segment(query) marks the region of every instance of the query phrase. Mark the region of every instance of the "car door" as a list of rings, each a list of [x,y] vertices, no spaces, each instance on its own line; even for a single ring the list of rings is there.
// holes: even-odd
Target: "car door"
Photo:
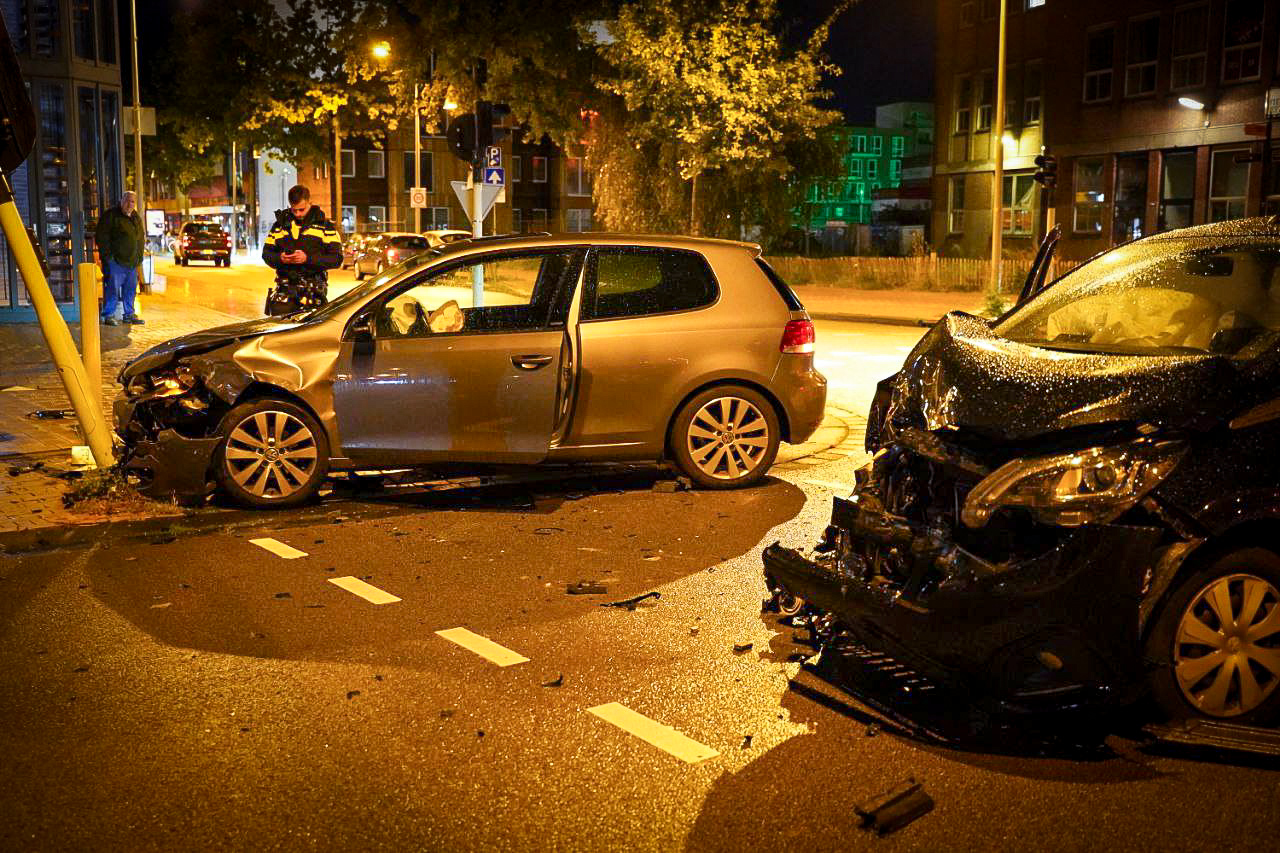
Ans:
[[[567,290],[576,280],[581,261],[578,250],[560,248],[539,251],[495,252],[406,280],[356,314],[342,344],[334,384],[334,402],[343,454],[367,464],[413,464],[448,461],[534,464],[547,456],[561,393],[561,364],[567,356],[565,325]]]

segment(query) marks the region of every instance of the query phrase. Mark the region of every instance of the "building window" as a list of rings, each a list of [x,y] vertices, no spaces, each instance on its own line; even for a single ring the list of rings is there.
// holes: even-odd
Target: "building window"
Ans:
[[[1075,161],[1073,218],[1073,232],[1078,233],[1098,234],[1102,232],[1106,197],[1103,180],[1104,170],[1104,160],[1100,158],[1080,158]]]
[[[570,196],[590,196],[589,180],[584,165],[584,158],[574,157],[566,157],[565,162],[565,193]]]
[[[521,210],[513,207],[511,212],[512,214],[512,233],[517,234],[523,233]]]
[[[1028,10],[1031,9],[1043,7],[1045,4],[1045,0],[1026,0],[1026,7]]]
[[[968,0],[960,4],[960,20],[961,26],[973,26],[976,22],[976,3],[972,0]]]
[[[850,165],[850,174],[852,177],[859,178],[863,176],[863,161],[854,159]]]
[[[570,233],[579,233],[591,231],[592,213],[590,209],[571,208],[565,211],[566,225],[566,231]]]
[[[530,211],[529,226],[530,230],[535,231],[546,231],[548,220],[548,210],[540,208],[535,208]]]
[[[73,44],[76,58],[94,62],[97,58],[96,41],[97,29],[95,18],[95,5],[98,0],[72,0],[71,6],[72,16]]]
[[[1233,82],[1258,79],[1260,75],[1260,62],[1263,16],[1263,0],[1227,0],[1224,21],[1224,40],[1222,81]]]
[[[1015,235],[1028,235],[1032,233],[1033,210],[1036,185],[1032,174],[1017,174],[1003,176],[1002,232],[1006,234]]]
[[[1040,125],[1042,118],[1042,66],[1039,62],[1028,64],[1025,69],[1023,105],[1023,119],[1024,125],[1029,126]]]
[[[379,150],[369,150],[367,153],[367,174],[369,178],[385,178],[385,155],[383,151]]]
[[[879,161],[873,160],[868,160],[866,164],[866,176],[870,179],[878,178],[878,171]]]
[[[433,153],[429,151],[421,151],[421,159],[419,165],[421,185],[427,192],[434,192],[433,171]],[[414,156],[412,151],[406,151],[403,155],[404,176],[403,180],[405,187],[420,186],[415,183],[414,164]]]
[[[341,222],[340,227],[343,232],[350,233],[355,232],[357,215],[355,206],[347,205],[343,205],[342,210]]]
[[[522,158],[518,155],[513,155],[511,158],[511,165],[510,169],[512,182],[522,181]]]
[[[1179,9],[1175,12],[1174,17],[1171,74],[1171,88],[1180,89],[1204,85],[1206,78],[1208,18],[1207,4]]]
[[[981,78],[975,132],[989,131],[992,125],[994,92],[994,83],[993,76],[989,73],[984,73]]]
[[[865,135],[861,134],[857,134],[854,138],[854,153],[863,154],[867,153],[867,139]]]
[[[326,161],[313,166],[313,179],[317,180],[328,179],[328,165]]]
[[[950,233],[959,233],[963,231],[964,223],[965,197],[965,177],[951,177],[949,182],[948,217],[948,225]]]
[[[370,205],[368,208],[368,231],[382,231],[386,230],[386,207],[381,205]]]
[[[116,10],[114,0],[101,0],[101,8],[99,12],[99,60],[104,63],[113,64],[117,63],[116,48]]]
[[[1214,150],[1211,162],[1210,196],[1209,201],[1209,221],[1214,222],[1244,217],[1245,203],[1249,174],[1249,162],[1237,162],[1237,155],[1248,156],[1248,149]]]
[[[547,157],[535,156],[531,158],[532,176],[533,183],[547,183]]]
[[[901,161],[897,159],[894,159],[889,161],[889,179],[896,185],[901,179]]]
[[[970,132],[971,124],[972,81],[970,77],[962,76],[956,79],[955,118],[955,134],[966,134]]]
[[[432,207],[430,210],[430,220],[432,228],[437,230],[449,228],[450,222],[449,207]]]
[[[1114,27],[1108,26],[1094,31],[1088,34],[1083,99],[1086,103],[1105,101],[1112,97],[1112,79],[1114,63]]]
[[[1148,184],[1148,154],[1142,154],[1117,157],[1115,187],[1113,223],[1113,242],[1117,244],[1140,238],[1146,234],[1145,220]]]
[[[1163,231],[1185,227],[1192,224],[1192,211],[1194,200],[1194,193],[1196,166],[1196,156],[1194,151],[1179,151],[1164,154],[1161,181],[1161,200],[1159,216],[1159,230]]]
[[[350,149],[341,149],[341,177],[354,177],[356,173],[355,168],[356,159],[354,150]]]
[[[879,136],[870,136],[871,152],[874,155],[879,156],[883,154],[883,137]]]
[[[1156,77],[1159,41],[1160,17],[1156,15],[1129,21],[1127,32],[1128,37],[1125,86],[1125,94],[1130,97],[1151,94],[1156,90]]]
[[[893,136],[891,143],[891,155],[897,157],[902,157],[905,152],[905,138],[901,136]]]

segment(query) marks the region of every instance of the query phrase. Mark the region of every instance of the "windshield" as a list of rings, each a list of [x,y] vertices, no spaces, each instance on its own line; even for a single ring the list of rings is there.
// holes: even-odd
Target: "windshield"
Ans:
[[[340,295],[311,313],[304,318],[309,321],[324,320],[340,313],[348,307],[359,303],[405,272],[418,269],[434,261],[439,255],[440,251],[428,251],[414,256],[401,263],[387,269],[382,273],[367,280]]]
[[[1014,341],[1057,348],[1098,352],[1140,353],[1189,352],[1234,353],[1264,332],[1280,329],[1280,243],[1273,241],[1236,242],[1224,245],[1222,238],[1201,237],[1138,242],[1119,248],[1073,270],[995,327],[997,334]]]

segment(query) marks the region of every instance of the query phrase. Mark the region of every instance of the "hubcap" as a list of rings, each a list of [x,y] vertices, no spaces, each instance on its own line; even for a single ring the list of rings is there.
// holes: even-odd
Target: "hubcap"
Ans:
[[[318,463],[317,443],[310,429],[298,418],[286,412],[268,411],[253,414],[241,421],[229,434],[224,455],[227,471],[235,482],[251,494],[266,498],[286,498],[296,493],[308,482]]]
[[[734,480],[748,475],[758,469],[768,447],[770,438],[768,422],[758,408],[749,401],[738,397],[721,397],[709,401],[696,412],[689,425],[687,437],[688,450],[695,465],[706,475],[720,480]]]
[[[1250,712],[1263,703],[1280,683],[1280,592],[1268,581],[1250,574],[1235,574],[1216,579],[1198,593],[1182,615],[1174,641],[1173,658],[1176,681],[1186,700],[1204,714],[1217,717],[1232,717]]]

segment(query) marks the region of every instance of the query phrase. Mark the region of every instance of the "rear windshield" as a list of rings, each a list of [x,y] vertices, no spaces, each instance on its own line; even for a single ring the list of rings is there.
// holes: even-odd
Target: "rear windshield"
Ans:
[[[425,249],[431,247],[428,241],[425,237],[415,236],[396,236],[389,238],[388,242],[390,246],[397,248]]]
[[[800,311],[804,310],[803,306],[796,295],[781,277],[774,271],[770,265],[758,256],[755,260],[761,270],[767,277],[791,311]]]
[[[219,225],[210,223],[193,223],[184,226],[184,233],[189,234],[199,234],[220,235],[225,233],[223,228]]]

